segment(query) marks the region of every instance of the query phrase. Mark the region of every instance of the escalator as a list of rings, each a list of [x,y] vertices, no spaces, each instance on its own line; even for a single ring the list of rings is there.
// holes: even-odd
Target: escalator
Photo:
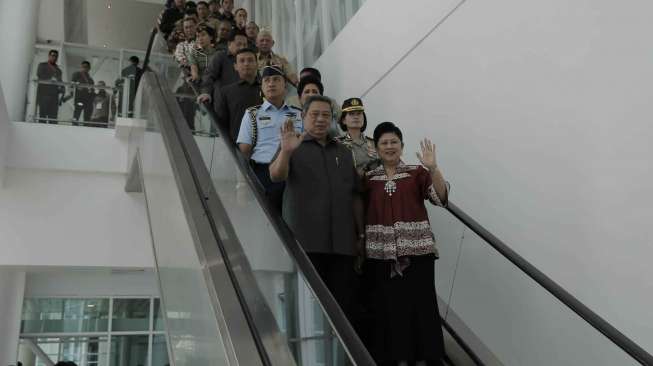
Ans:
[[[131,130],[129,142],[132,165],[129,189],[143,191],[145,195],[172,365],[375,365],[372,358],[281,218],[268,205],[247,162],[224,136],[229,134],[215,123],[212,112],[202,107],[201,114],[218,133],[193,134],[187,125],[166,77],[155,71],[146,71],[141,79],[136,104],[137,115],[144,121],[142,125]],[[440,265],[435,276],[447,340],[447,364],[494,364],[527,365],[535,364],[608,365],[653,364],[653,357],[524,260],[452,204],[448,211],[430,212],[435,232],[440,234],[441,255],[458,259]],[[520,288],[529,287],[531,292],[510,293],[509,282],[502,292],[483,292],[492,276],[464,266],[464,258],[483,256],[521,283]],[[492,315],[490,303],[494,308],[520,306],[521,310]],[[532,319],[550,324],[551,328],[531,332]],[[596,348],[593,354],[576,352],[584,347]],[[493,336],[492,332],[512,336],[505,340]],[[546,339],[547,332],[558,333],[557,339]],[[523,298],[537,299],[535,305]]]

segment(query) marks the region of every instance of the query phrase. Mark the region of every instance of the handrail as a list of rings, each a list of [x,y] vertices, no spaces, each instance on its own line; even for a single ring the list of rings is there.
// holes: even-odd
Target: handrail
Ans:
[[[242,289],[239,284],[233,265],[222,241],[214,222],[208,220],[218,244],[217,247],[221,255],[221,259],[225,265],[225,269],[229,277],[251,334],[264,366],[269,366],[273,365],[265,348],[264,343],[253,319],[252,313],[247,305]],[[181,148],[190,167],[190,174],[194,184],[203,195],[205,194],[202,190],[202,179],[194,162],[192,156],[199,154],[199,151],[192,151],[183,140],[180,129],[180,125],[175,117],[175,112],[171,109],[174,105],[171,100],[167,100],[166,106],[173,122],[171,128],[178,139]],[[157,87],[162,93],[164,97],[172,98],[172,93],[168,92],[160,81],[158,77],[153,71],[148,71],[154,75],[157,83]],[[206,197],[202,201],[202,205],[206,215],[210,216],[210,210],[207,206]],[[181,124],[186,125],[185,121]]]
[[[95,84],[88,84],[76,82],[66,82],[62,81],[48,80],[32,79],[31,82],[44,85],[51,85],[69,87],[73,88],[86,89],[99,89],[113,91],[117,89],[115,86],[103,86]]]
[[[470,358],[476,366],[485,366],[485,364],[476,354],[472,349],[453,328],[447,321],[444,317],[441,317],[441,322],[443,327],[449,334],[454,340],[463,350]]]
[[[231,143],[226,143],[227,149],[247,182],[259,203],[263,208],[264,213],[276,231],[285,247],[291,255],[304,278],[318,299],[332,326],[356,365],[376,365],[368,351],[349,322],[333,296],[320,277],[307,255],[298,242],[293,233],[282,218],[270,204],[263,191],[254,172],[235,145]],[[222,136],[229,136],[229,132],[225,126],[216,123],[217,119],[215,112],[202,103],[200,109],[209,115],[212,123]]]
[[[296,265],[300,270],[306,281],[317,297],[333,328],[342,342],[346,350],[356,365],[365,366],[372,366],[376,364],[333,296],[324,283],[308,257],[295,238],[293,233],[283,220],[270,205],[262,189],[258,183],[258,179],[240,152],[234,144],[226,143],[227,149],[250,187],[259,204],[263,207],[263,211],[279,236],[282,242],[293,258]],[[209,115],[212,124],[222,136],[230,136],[226,127],[217,123],[217,118],[214,111],[203,104],[199,104],[201,111]],[[145,72],[157,31],[154,27],[150,38],[143,67]],[[197,91],[193,87],[193,92],[197,96]]]
[[[613,326],[550,278],[525,259],[454,204],[449,202],[447,210],[502,255],[527,275],[602,334],[642,365],[653,366],[653,356]]]
[[[155,38],[159,30],[155,27],[153,27],[150,34],[150,38],[149,38],[145,56],[143,63],[142,72],[141,70],[140,75],[136,75],[135,89],[138,90],[138,88],[142,74],[148,70],[149,63]]]

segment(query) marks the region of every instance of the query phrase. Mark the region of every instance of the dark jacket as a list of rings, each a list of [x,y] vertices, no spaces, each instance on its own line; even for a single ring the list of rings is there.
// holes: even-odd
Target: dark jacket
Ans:
[[[171,32],[174,30],[176,22],[184,17],[184,12],[175,7],[167,9],[162,13],[159,28],[164,35],[165,38],[167,39]]]
[[[356,255],[356,232],[353,202],[360,193],[360,181],[354,166],[351,152],[344,146],[332,139],[324,146],[307,134],[303,142],[292,155],[289,164],[289,171],[283,198],[283,217],[306,252],[348,255],[352,256]]]
[[[56,65],[52,65],[47,62],[39,63],[37,70],[37,74],[38,80],[57,81],[62,82],[62,72],[60,68]],[[57,97],[58,94],[63,94],[65,91],[65,87],[63,86],[39,84],[37,88],[37,97],[42,97],[46,96],[53,97]]]
[[[74,72],[70,80],[75,83],[81,84],[75,87],[75,103],[80,102],[90,102],[94,97],[94,91],[93,84],[94,86],[94,81],[91,76],[80,71],[76,71],[78,72]]]

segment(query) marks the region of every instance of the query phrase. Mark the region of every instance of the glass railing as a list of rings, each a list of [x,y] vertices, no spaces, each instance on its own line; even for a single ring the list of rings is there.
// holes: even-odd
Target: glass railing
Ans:
[[[251,317],[250,325],[261,338],[261,345],[272,360],[284,359],[284,349],[288,351],[289,362],[304,365],[373,364],[369,355],[305,255],[286,227],[280,231],[281,219],[268,211],[262,193],[256,190],[247,163],[243,160],[230,140],[224,140],[211,114],[204,107],[199,111],[193,109],[192,123],[180,104],[191,99],[186,96],[181,98],[165,87],[167,83],[157,74],[160,88],[166,96],[165,101],[157,103],[167,106],[184,149],[187,156],[196,157],[192,166],[207,173],[198,182],[207,198],[208,209],[219,236],[220,247],[229,260],[236,288],[241,291],[243,306]],[[177,287],[184,286],[183,292],[194,289],[197,297],[207,284],[201,284],[201,260],[195,260],[196,252],[193,248],[168,241],[179,236],[168,232],[171,228],[155,222],[153,217],[176,210],[182,215],[182,206],[156,209],[150,205],[150,184],[157,186],[162,182],[150,181],[146,160],[143,156],[143,173],[162,290],[162,298],[169,323],[180,321],[171,319],[174,314],[185,313],[190,318],[195,310],[179,311],[174,309],[183,307],[183,297],[175,294]],[[141,96],[142,105],[140,113],[148,116],[148,136],[157,130],[156,120],[165,112],[153,110],[153,101]],[[168,324],[173,355],[178,345],[172,324]],[[167,167],[167,182],[168,196],[175,188]],[[178,271],[181,262],[187,262],[183,266],[195,266],[195,270],[185,273]],[[185,319],[178,327],[189,333],[188,327],[196,322]],[[166,293],[180,300],[179,304],[170,306],[166,300]],[[146,154],[153,157],[166,156],[162,151]],[[203,322],[209,326],[216,326],[212,320]],[[195,126],[196,136],[191,135],[191,126]],[[190,244],[190,237],[180,238]],[[203,128],[209,133],[196,133]],[[149,89],[146,84],[139,92]],[[217,341],[219,337],[214,335],[212,340]],[[160,230],[168,234],[156,234]],[[160,151],[164,144],[158,143]]]
[[[112,49],[67,43],[59,45],[37,45],[29,75],[25,121],[78,126],[112,127],[117,117],[133,117],[137,79],[141,71],[142,61],[145,57],[145,51],[121,49]],[[154,53],[150,55],[150,68],[165,76],[171,88],[177,79],[178,67],[168,54]],[[55,72],[47,72],[40,76],[38,72],[40,64],[47,62],[49,50],[58,50],[57,67],[60,73],[58,77]],[[87,73],[79,74],[82,61],[89,61],[90,69]],[[138,67],[129,60],[133,57],[137,57],[140,63]]]
[[[26,121],[31,122],[96,127],[113,127],[118,113],[117,109],[119,93],[116,88],[100,85],[64,82],[49,80],[32,80],[31,83],[35,91],[34,98],[28,101],[32,108],[26,115]]]
[[[162,307],[164,311],[161,315],[166,330],[170,352],[170,357],[175,365],[234,365],[241,356],[250,361],[253,356],[252,365],[262,364],[256,348],[248,348],[248,325],[242,321],[242,313],[233,293],[233,287],[223,269],[213,269],[214,273],[223,275],[220,283],[213,283],[207,260],[220,261],[219,257],[213,257],[196,246],[200,224],[196,223],[188,215],[187,205],[196,204],[197,200],[187,195],[193,189],[178,183],[179,172],[184,170],[178,150],[168,150],[171,146],[179,149],[180,143],[167,143],[167,135],[162,132],[162,120],[170,118],[167,109],[160,99],[159,84],[142,81],[139,89],[138,104],[135,109],[148,117],[145,130],[133,129],[128,139],[133,163],[140,172],[142,188],[145,194]]]
[[[266,303],[274,315],[277,325],[285,335],[299,365],[344,365],[348,362],[353,362],[345,351],[348,347],[342,343],[331,323],[329,315],[325,313],[322,303],[314,293],[301,268],[297,266],[297,253],[291,253],[279,231],[279,222],[271,219],[271,215],[275,215],[261,200],[261,195],[256,193],[256,184],[238,168],[247,162],[235,158],[233,142],[221,136],[198,138],[198,146],[211,179],[203,183],[214,189],[225,209],[226,216],[233,227],[235,236],[242,247],[242,254],[246,259]],[[296,241],[290,244],[297,246]]]
[[[212,112],[196,103],[197,84],[187,81],[181,69],[172,89],[181,113],[176,121],[184,121],[195,136],[194,141],[202,158],[199,163],[203,164],[209,173],[201,183],[207,191],[215,192],[220,205],[214,208],[215,212],[220,212],[214,219],[221,222],[227,222],[232,231],[225,241],[228,252],[240,259],[235,266],[247,268],[254,276],[239,278],[245,291],[253,314],[258,314],[260,306],[269,309],[274,318],[274,327],[279,329],[297,364],[302,365],[324,365],[329,366],[355,364],[363,365],[372,362],[370,357],[348,322],[302,251],[279,216],[268,210],[261,192],[257,192],[256,179],[247,175],[251,172],[247,163],[241,156],[225,131],[220,131]],[[267,323],[270,319],[254,317],[255,326],[260,329],[269,329],[271,325]],[[159,40],[154,42],[155,51],[162,52],[164,43]],[[319,287],[323,295],[315,297],[315,287]],[[303,266],[297,266],[298,256],[303,256]],[[335,323],[339,323],[338,330],[333,328]],[[279,233],[280,225],[286,230]],[[311,274],[303,275],[307,269]]]

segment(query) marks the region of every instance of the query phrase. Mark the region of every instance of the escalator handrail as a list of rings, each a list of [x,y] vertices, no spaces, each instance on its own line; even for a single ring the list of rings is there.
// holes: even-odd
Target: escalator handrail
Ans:
[[[501,240],[481,225],[453,203],[449,202],[447,210],[467,227],[475,233],[523,272],[598,331],[642,365],[653,366],[653,356],[617,329],[537,268],[512,249]]]
[[[295,238],[293,233],[281,217],[269,203],[255,174],[236,146],[227,140],[225,144],[229,152],[259,203],[263,208],[264,213],[279,236],[286,249],[293,258],[296,265],[318,300],[337,335],[344,345],[354,364],[362,366],[372,366],[376,364],[338,304],[322,280],[308,257]],[[204,104],[200,104],[201,111],[209,115],[212,125],[219,131],[219,135],[229,136],[229,131],[223,126],[217,123],[215,112]],[[148,46],[146,61],[149,61],[149,56],[157,30],[153,29]],[[185,121],[174,121],[184,128],[188,128]],[[193,89],[194,95],[198,96],[197,91]]]
[[[229,152],[241,173],[262,207],[265,215],[279,236],[280,240],[293,259],[300,272],[317,298],[333,327],[356,365],[376,365],[371,356],[338,304],[314,267],[312,263],[292,232],[283,219],[270,204],[254,172],[235,144],[227,140],[225,144]],[[217,117],[214,111],[203,104],[199,104],[201,111],[209,115],[212,124],[222,136],[229,136],[229,132],[226,127],[217,123]]]

